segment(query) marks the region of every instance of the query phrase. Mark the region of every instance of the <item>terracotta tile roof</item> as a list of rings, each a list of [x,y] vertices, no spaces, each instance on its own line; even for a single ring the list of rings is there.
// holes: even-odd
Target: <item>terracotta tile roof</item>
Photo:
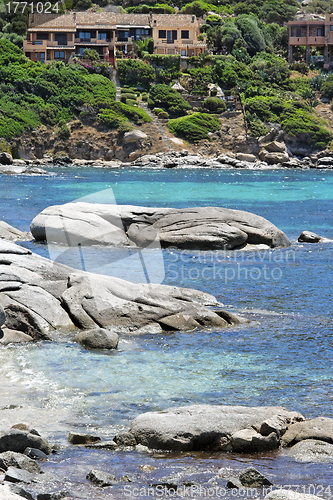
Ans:
[[[175,27],[188,27],[193,25],[192,19],[192,15],[176,14],[161,14],[153,15],[151,19],[150,14],[123,14],[107,12],[72,12],[64,15],[54,16],[50,19],[51,15],[43,14],[34,14],[29,16],[29,29],[36,31],[59,30],[66,29],[73,30],[87,27],[107,29],[114,28],[117,26],[140,26]],[[194,23],[197,24],[197,19],[194,17]]]

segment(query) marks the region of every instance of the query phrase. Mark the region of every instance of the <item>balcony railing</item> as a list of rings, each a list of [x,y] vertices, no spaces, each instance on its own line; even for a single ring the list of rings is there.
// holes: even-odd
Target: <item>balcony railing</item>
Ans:
[[[108,44],[112,41],[110,39],[106,39],[88,38],[90,39],[84,38],[75,38],[75,43],[78,44],[95,44],[93,45],[100,44]]]

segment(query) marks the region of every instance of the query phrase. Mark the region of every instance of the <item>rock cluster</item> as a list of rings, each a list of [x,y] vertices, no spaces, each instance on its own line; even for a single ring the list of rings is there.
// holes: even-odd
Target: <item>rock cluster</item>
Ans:
[[[45,209],[35,217],[31,224],[31,231],[36,241],[44,241],[62,243],[70,242],[72,247],[82,246],[94,244],[118,246],[136,246],[142,248],[148,247],[157,242],[163,247],[175,247],[183,249],[216,250],[221,249],[231,249],[243,247],[248,244],[264,244],[270,247],[289,246],[290,242],[284,233],[267,220],[259,216],[248,212],[217,207],[204,207],[180,209],[164,208],[155,208],[120,205],[94,204],[78,202],[57,206],[52,206]]]
[[[71,268],[39,256],[24,248],[4,240],[0,240],[0,343],[18,342],[37,340],[51,340],[53,331],[59,329],[75,333],[76,327],[88,331],[77,336],[76,340],[85,346],[102,349],[107,348],[116,348],[118,341],[118,333],[140,333],[170,331],[181,329],[190,330],[196,327],[204,328],[217,327],[221,328],[240,323],[242,319],[224,311],[214,311],[209,306],[221,306],[213,296],[199,291],[155,284],[135,284],[116,278],[77,271]]]
[[[255,407],[192,405],[193,406],[173,408],[157,412],[149,412],[138,416],[132,421],[129,431],[137,443],[151,448],[178,451],[205,450],[244,452],[262,452],[277,449],[280,444],[281,437],[290,425],[305,419],[300,413],[288,411],[281,407]]]

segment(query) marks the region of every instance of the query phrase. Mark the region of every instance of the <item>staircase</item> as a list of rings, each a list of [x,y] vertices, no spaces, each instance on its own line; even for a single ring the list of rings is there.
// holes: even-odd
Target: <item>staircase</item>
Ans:
[[[174,151],[174,145],[170,138],[167,134],[165,124],[167,120],[163,121],[158,118],[149,108],[147,102],[140,101],[139,106],[151,117],[153,122],[156,126],[158,130],[159,136],[161,139],[161,143],[163,143],[166,149],[170,151]]]

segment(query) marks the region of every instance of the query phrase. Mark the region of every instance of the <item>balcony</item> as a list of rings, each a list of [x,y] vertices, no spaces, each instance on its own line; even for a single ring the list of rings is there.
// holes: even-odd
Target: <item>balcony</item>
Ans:
[[[82,45],[93,45],[108,46],[111,42],[111,40],[109,39],[105,39],[101,40],[96,38],[84,39],[86,38],[75,38],[75,44]]]
[[[55,47],[60,48],[58,47],[67,48],[74,48],[74,44],[72,41],[70,42],[49,41],[47,43],[47,48],[53,48]]]
[[[310,45],[325,45],[325,36],[309,36],[308,38],[308,42],[306,42]]]
[[[36,48],[36,49],[45,50],[47,50],[46,49],[48,42],[47,40],[38,40],[32,41],[24,40],[23,43],[23,50],[25,50],[29,51]]]
[[[307,38],[306,36],[300,37],[296,37],[294,36],[289,38],[289,44],[292,45],[298,45],[302,46],[303,45],[307,45]]]

